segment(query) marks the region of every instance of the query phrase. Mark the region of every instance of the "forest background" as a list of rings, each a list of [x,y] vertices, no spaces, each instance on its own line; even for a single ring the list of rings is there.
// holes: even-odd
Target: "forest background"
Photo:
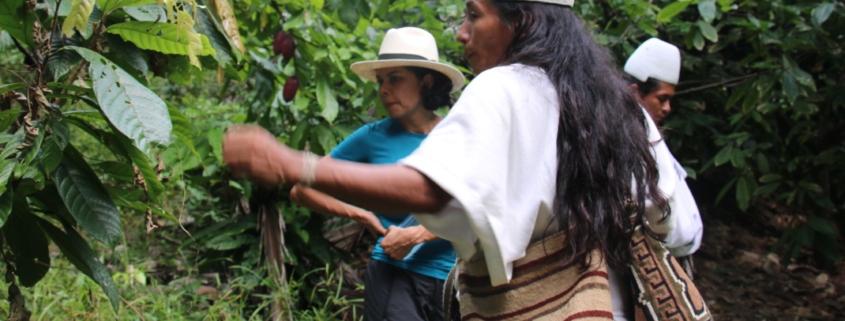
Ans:
[[[463,17],[463,0],[243,0],[1,0],[0,5],[0,223],[3,276],[0,315],[6,319],[227,319],[358,320],[361,316],[361,274],[374,240],[359,225],[314,214],[289,202],[287,189],[265,190],[231,177],[221,161],[221,137],[227,125],[257,122],[292,147],[325,154],[358,127],[386,115],[377,100],[376,86],[349,72],[352,62],[376,58],[378,44],[389,27],[418,26],[436,35],[442,59],[470,75],[455,33]],[[731,309],[760,307],[745,312],[750,319],[766,318],[766,306],[789,318],[833,318],[844,315],[843,276],[841,227],[845,224],[845,137],[845,6],[842,1],[689,0],[685,1],[577,0],[574,9],[621,65],[641,42],[654,36],[676,44],[683,52],[683,72],[664,133],[674,155],[683,163],[705,219],[705,243],[696,258],[703,290],[716,316],[737,317]],[[777,305],[766,299],[737,303],[752,288],[765,289],[764,284],[788,295]],[[747,266],[761,276],[720,283]]]

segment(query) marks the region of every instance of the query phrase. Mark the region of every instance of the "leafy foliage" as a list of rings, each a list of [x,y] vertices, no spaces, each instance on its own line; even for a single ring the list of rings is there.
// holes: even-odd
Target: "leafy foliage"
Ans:
[[[162,224],[180,224],[185,216],[197,219],[192,226],[177,225],[190,233],[181,245],[194,251],[199,271],[237,271],[239,277],[250,278],[251,269],[262,264],[259,211],[277,208],[285,221],[285,264],[301,278],[289,281],[303,293],[325,293],[317,298],[293,299],[297,318],[336,317],[346,301],[324,286],[339,276],[308,273],[351,254],[335,251],[323,234],[335,224],[288,202],[285,190],[254,191],[251,185],[233,180],[222,166],[221,139],[224,128],[235,123],[259,123],[290,146],[324,155],[358,127],[386,114],[378,102],[377,85],[357,77],[347,68],[353,62],[377,58],[377,47],[388,28],[414,25],[430,31],[438,42],[441,58],[469,74],[456,35],[465,3],[459,0],[295,0],[265,1],[89,0],[37,1],[11,0],[0,3],[0,49],[16,49],[14,66],[0,74],[0,145],[0,220],[6,247],[17,256],[5,265],[15,268],[21,285],[33,285],[48,271],[47,238],[51,239],[74,266],[101,287],[114,311],[119,309],[119,292],[104,262],[82,235],[88,235],[110,251],[126,231],[121,216],[143,221],[149,234]],[[644,40],[657,36],[682,48],[684,68],[665,134],[673,151],[694,179],[722,186],[714,199],[724,207],[753,212],[765,204],[780,204],[793,218],[779,244],[788,260],[807,246],[833,262],[842,258],[836,245],[842,236],[836,225],[845,223],[845,188],[835,183],[845,178],[845,152],[842,111],[845,104],[842,40],[845,6],[833,1],[614,0],[577,3],[574,9],[620,63]],[[293,38],[296,50],[290,60],[274,55],[272,41],[280,29]],[[137,274],[126,271],[113,279],[137,279]],[[31,243],[21,231],[44,238]],[[249,307],[268,314],[266,305]]]

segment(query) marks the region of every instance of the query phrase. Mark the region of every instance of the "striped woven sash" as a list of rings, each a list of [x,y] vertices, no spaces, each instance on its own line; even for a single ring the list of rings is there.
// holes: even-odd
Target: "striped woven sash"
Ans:
[[[459,261],[457,268],[459,275],[458,280],[459,286],[461,320],[612,320],[612,310],[608,276],[604,261],[599,251],[592,252],[591,264],[586,270],[577,264],[562,266],[566,248],[564,246],[565,234],[559,233],[529,245],[525,257],[515,262],[511,283],[491,287],[487,266],[484,260],[469,262]]]

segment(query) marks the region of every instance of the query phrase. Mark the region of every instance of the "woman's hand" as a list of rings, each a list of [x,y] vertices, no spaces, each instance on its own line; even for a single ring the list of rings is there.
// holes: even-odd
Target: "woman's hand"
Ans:
[[[224,162],[231,170],[235,176],[247,176],[259,183],[266,186],[277,186],[286,182],[291,183],[298,181],[298,173],[294,173],[294,168],[298,169],[301,164],[301,157],[296,157],[299,153],[278,142],[274,136],[259,126],[249,125],[230,126],[223,138],[222,154]]]
[[[388,228],[385,236],[381,243],[381,245],[387,255],[393,259],[399,261],[403,260],[408,255],[415,245],[436,239],[438,238],[421,226],[415,226],[407,228],[401,228],[396,226],[392,226]]]
[[[372,233],[377,237],[386,235],[387,231],[384,227],[381,222],[375,214],[371,212],[362,209],[360,213],[355,216],[354,220],[362,224]]]

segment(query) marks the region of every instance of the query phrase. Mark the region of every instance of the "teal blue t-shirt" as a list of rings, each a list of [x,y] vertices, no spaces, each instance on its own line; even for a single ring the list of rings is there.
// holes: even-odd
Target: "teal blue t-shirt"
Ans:
[[[408,132],[397,122],[390,118],[382,120],[362,126],[336,147],[330,154],[334,159],[373,164],[392,164],[409,155],[417,148],[427,135]],[[413,272],[442,280],[446,279],[456,259],[456,254],[450,242],[443,240],[437,240],[420,244],[415,247],[404,260],[400,261],[393,260],[385,253],[380,244],[384,237],[380,237],[372,253],[372,259],[387,263]],[[377,213],[377,216],[385,228],[396,225],[411,223],[410,214],[398,215],[384,215]]]

